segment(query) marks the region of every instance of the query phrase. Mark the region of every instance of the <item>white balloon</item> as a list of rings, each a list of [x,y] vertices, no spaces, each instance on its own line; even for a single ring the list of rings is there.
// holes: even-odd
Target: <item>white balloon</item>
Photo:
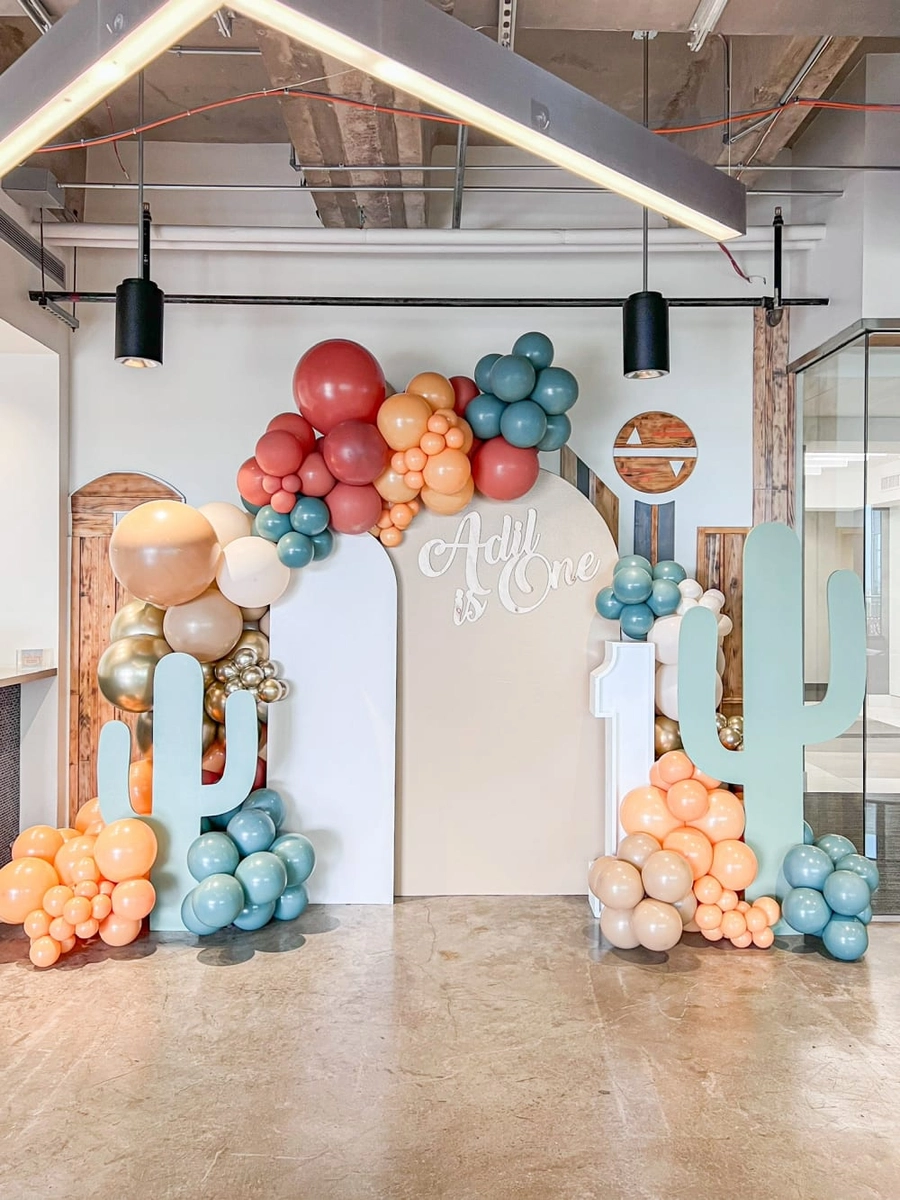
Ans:
[[[678,650],[681,619],[676,615],[670,615],[656,620],[647,636],[647,641],[655,645],[657,662],[667,664],[673,664],[678,662]]]
[[[716,678],[715,699],[716,709],[718,710],[723,697],[723,682],[721,676],[717,673]]]
[[[719,601],[719,610],[723,607],[726,601],[726,597],[722,591],[718,589],[709,589],[704,593],[704,597],[715,598]]]
[[[656,706],[660,713],[673,720],[678,720],[678,697],[677,693],[678,673],[678,664],[665,664],[658,668],[656,676]]]
[[[709,609],[718,615],[722,607],[724,602],[719,593],[707,592],[702,595],[698,601],[698,605]]]
[[[257,607],[271,604],[282,595],[290,582],[291,570],[278,559],[276,545],[264,538],[251,536],[236,539],[225,547],[217,574],[217,582],[221,593],[234,603],[242,607]]]
[[[202,506],[197,510],[203,514],[213,527],[222,550],[231,542],[241,538],[250,536],[252,527],[252,519],[247,512],[228,502],[213,502]]]
[[[732,619],[725,615],[720,615],[717,621],[718,633],[718,637],[720,641],[730,634],[733,629],[733,624]]]
[[[676,609],[676,616],[682,616],[691,609],[698,606],[698,601],[691,598],[683,598]]]
[[[720,676],[724,674],[726,663],[724,651],[720,644],[717,651],[716,671]]]
[[[703,589],[696,579],[688,578],[680,582],[678,586],[682,596],[687,599],[697,600],[703,593]]]

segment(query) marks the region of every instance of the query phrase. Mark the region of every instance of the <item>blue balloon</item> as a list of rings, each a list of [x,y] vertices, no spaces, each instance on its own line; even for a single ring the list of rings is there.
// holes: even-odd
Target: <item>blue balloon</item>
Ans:
[[[868,934],[864,924],[852,917],[835,916],[828,922],[822,935],[825,947],[833,957],[842,961],[856,961],[862,957],[868,947]]]
[[[535,385],[537,376],[534,367],[527,358],[512,354],[500,357],[493,365],[490,375],[490,391],[501,400],[509,403],[524,400],[529,396]]]
[[[521,400],[507,405],[501,415],[500,432],[509,444],[521,448],[534,447],[541,441],[547,431],[547,418],[542,408],[531,400]]]
[[[476,365],[474,373],[474,381],[482,392],[490,392],[490,374],[494,365],[502,356],[498,353],[492,353],[483,356]]]
[[[185,896],[181,906],[181,916],[182,922],[187,930],[199,936],[207,936],[218,931],[215,926],[208,925],[197,918],[193,908],[193,900],[195,888]]]
[[[687,574],[685,568],[675,561],[669,560],[665,560],[656,563],[653,568],[652,573],[654,580],[668,580],[673,582],[677,585],[687,578]]]
[[[539,332],[529,332],[520,336],[513,345],[512,354],[527,358],[536,370],[543,369],[551,365],[554,353],[554,347],[549,337]]]
[[[815,836],[812,827],[808,822],[804,820],[803,825],[803,840],[804,844],[810,845],[815,843]]]
[[[784,857],[783,872],[789,886],[795,888],[806,887],[822,891],[827,877],[834,871],[834,866],[829,856],[819,847],[799,844],[792,847]]]
[[[274,916],[277,903],[273,901],[265,904],[246,904],[233,922],[236,927],[245,931],[253,931],[264,927]]]
[[[676,583],[668,579],[660,578],[653,580],[651,594],[647,601],[648,606],[657,617],[661,617],[674,614],[682,598],[681,593]]]
[[[305,882],[313,871],[316,859],[315,849],[309,839],[304,834],[284,834],[272,843],[271,852],[279,857],[286,867],[288,888],[292,888]]]
[[[784,919],[793,929],[802,934],[820,935],[831,918],[832,912],[820,891],[807,887],[799,887],[789,890],[783,899],[782,912]]]
[[[568,411],[578,399],[578,384],[573,374],[566,369],[552,366],[539,371],[531,396],[544,410],[548,414],[557,415]]]
[[[572,428],[570,420],[566,414],[546,415],[546,433],[537,446],[538,450],[544,452],[550,452],[560,449],[568,440],[571,435]]]
[[[648,559],[639,555],[629,555],[620,557],[617,561],[613,569],[614,577],[619,571],[629,567],[640,567],[652,576],[652,566]]]
[[[294,531],[311,537],[322,532],[327,529],[330,517],[329,509],[323,500],[316,497],[299,496],[289,516],[290,525]]]
[[[191,875],[199,882],[213,874],[233,874],[240,860],[238,848],[225,832],[209,832],[201,835],[191,843],[187,855],[187,864]]]
[[[474,397],[465,408],[465,419],[471,427],[476,438],[483,441],[499,436],[501,417],[506,405],[495,396],[489,393],[485,393]]]
[[[235,843],[242,856],[245,856],[269,849],[276,837],[275,825],[268,813],[257,808],[239,809],[228,823],[227,832]]]
[[[333,550],[334,542],[334,537],[331,531],[327,529],[318,534],[313,535],[311,539],[313,544],[314,558],[317,561],[328,557]]]
[[[620,625],[622,633],[633,640],[644,640],[654,624],[655,617],[650,607],[646,603],[625,604],[620,617]]]
[[[858,854],[848,854],[836,862],[836,871],[850,871],[860,876],[868,885],[870,892],[874,893],[879,888],[880,876],[877,865],[870,859]]]
[[[205,816],[201,818],[200,827],[201,834],[210,832],[213,828],[210,818]]]
[[[618,620],[625,606],[615,595],[612,586],[607,586],[599,591],[595,600],[595,607],[599,615],[609,620]]]
[[[826,879],[823,890],[825,899],[835,914],[843,916],[855,916],[870,905],[871,894],[865,879],[851,871],[837,869]]]
[[[277,543],[282,536],[290,532],[291,528],[291,523],[288,515],[276,512],[270,505],[265,505],[259,509],[254,519],[253,526],[253,532],[264,539]]]
[[[636,604],[646,602],[652,593],[652,579],[650,575],[644,568],[637,566],[629,566],[621,569],[614,574],[612,587],[616,598],[625,604]]]
[[[863,923],[864,925],[868,925],[873,920],[873,911],[870,904],[857,915],[856,919]]]
[[[261,788],[253,791],[241,805],[241,809],[256,808],[268,813],[277,829],[282,825],[285,819],[285,809],[283,800],[278,792],[270,788]]]
[[[262,851],[248,856],[240,862],[235,872],[235,877],[241,884],[248,903],[256,905],[274,903],[287,886],[287,869],[282,859],[272,852]]]
[[[283,535],[278,541],[276,549],[279,560],[285,565],[292,569],[300,569],[306,566],[314,559],[314,547],[312,538],[304,534],[291,530]]]
[[[842,835],[836,834],[826,834],[816,840],[815,845],[829,855],[833,863],[849,854],[857,854],[857,848],[849,839]]]
[[[241,502],[245,509],[253,516],[257,514],[262,506],[256,505],[251,503],[243,497],[241,497]]]
[[[230,925],[245,906],[244,889],[234,876],[225,874],[214,874],[206,878],[190,893],[192,910],[197,921],[215,930]]]
[[[304,912],[308,904],[308,895],[304,883],[285,889],[275,905],[275,919],[283,921],[294,920]]]
[[[208,817],[209,822],[212,829],[222,830],[226,829],[229,822],[241,809],[240,805],[235,808],[228,811],[222,814],[213,814]]]

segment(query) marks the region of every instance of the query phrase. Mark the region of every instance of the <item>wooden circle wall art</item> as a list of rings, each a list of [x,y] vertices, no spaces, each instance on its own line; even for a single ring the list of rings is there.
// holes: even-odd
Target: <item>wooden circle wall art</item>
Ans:
[[[683,420],[670,413],[653,411],[640,414],[625,423],[614,441],[614,463],[619,476],[631,487],[640,492],[652,494],[664,494],[679,487],[691,476],[697,461],[697,445],[692,431]]]

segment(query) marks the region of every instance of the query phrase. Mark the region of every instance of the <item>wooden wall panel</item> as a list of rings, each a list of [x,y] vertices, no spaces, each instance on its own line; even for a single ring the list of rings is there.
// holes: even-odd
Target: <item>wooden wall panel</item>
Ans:
[[[611,533],[617,548],[619,539],[619,498],[568,446],[563,446],[560,451],[560,476],[574,486],[586,496],[604,519]]]
[[[753,363],[753,525],[776,520],[793,527],[795,518],[796,453],[795,430],[796,425],[795,378],[788,370],[790,309],[785,309],[778,326],[767,324],[765,308],[757,307],[754,311]]]
[[[726,661],[723,676],[723,699],[720,710],[729,715],[742,711],[742,576],[744,543],[749,532],[746,528],[707,528],[698,528],[697,541],[697,580],[705,589],[716,588],[722,591],[726,597],[724,612],[733,620],[734,630],[725,640],[724,648]]]

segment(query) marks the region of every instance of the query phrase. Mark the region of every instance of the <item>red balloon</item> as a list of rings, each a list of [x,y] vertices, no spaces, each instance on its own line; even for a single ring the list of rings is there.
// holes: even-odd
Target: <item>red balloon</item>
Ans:
[[[277,430],[263,434],[257,443],[255,455],[258,463],[268,474],[280,477],[296,472],[300,465],[304,456],[303,448],[297,438],[285,430]]]
[[[263,491],[270,497],[280,490],[282,486],[281,479],[275,475],[265,474],[261,481]]]
[[[325,499],[331,515],[330,525],[338,532],[350,534],[363,534],[375,525],[382,513],[382,498],[372,484],[358,486],[337,482]]]
[[[299,441],[302,447],[304,456],[311,452],[315,447],[315,432],[309,422],[298,413],[288,412],[279,414],[270,421],[266,428],[266,432],[280,430],[289,432]]]
[[[348,420],[337,425],[323,438],[322,451],[325,463],[332,475],[340,482],[356,485],[372,483],[386,469],[390,453],[388,446],[376,426],[355,420]]]
[[[203,785],[207,785],[216,783],[222,778],[223,772],[215,772],[203,769],[201,775],[201,781]]]
[[[454,391],[455,399],[454,411],[460,416],[464,416],[466,406],[480,391],[476,383],[471,378],[463,376],[453,376],[448,379]]]
[[[265,474],[255,458],[249,458],[240,467],[237,474],[237,486],[239,494],[250,504],[261,506],[269,503],[269,493],[263,488],[262,479]]]
[[[293,391],[296,404],[303,416],[319,431],[326,434],[343,421],[358,420],[370,423],[375,421],[378,409],[385,398],[385,379],[378,361],[364,347],[350,340],[333,339],[319,343],[306,352],[298,363],[293,375]]]
[[[258,757],[256,773],[254,779],[253,790],[265,787],[267,775],[267,765],[266,760]]]
[[[336,481],[326,465],[321,452],[314,452],[307,456],[298,473],[301,481],[301,490],[305,496],[325,497],[335,485]]]
[[[286,515],[291,512],[296,502],[296,494],[282,489],[273,494],[269,501],[272,508],[277,512]]]
[[[296,493],[300,491],[301,483],[300,476],[294,473],[283,477],[281,481],[281,486],[283,490]]]
[[[533,448],[519,448],[511,445],[502,437],[496,437],[484,442],[473,460],[473,474],[476,488],[486,496],[495,500],[506,501],[517,499],[529,491],[537,480],[539,472],[538,452]]]

